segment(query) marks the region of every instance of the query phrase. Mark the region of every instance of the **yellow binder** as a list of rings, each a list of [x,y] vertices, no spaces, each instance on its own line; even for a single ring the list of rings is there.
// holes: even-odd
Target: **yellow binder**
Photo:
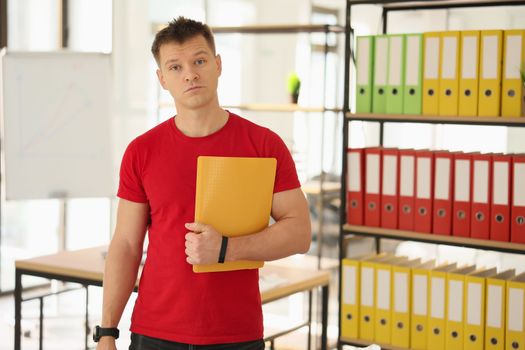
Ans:
[[[424,62],[423,73],[423,104],[422,109],[424,115],[438,115],[439,109],[439,68],[440,46],[440,32],[428,32],[423,34],[423,58]]]
[[[460,38],[460,31],[448,31],[440,33],[440,44],[441,48],[440,57],[440,61],[439,102],[439,115],[448,116],[457,116],[458,112],[459,68]]]
[[[509,350],[522,349],[525,347],[525,272],[517,276],[507,282],[506,324],[506,332],[505,349]]]
[[[461,49],[460,62],[459,99],[458,106],[458,114],[461,116],[477,116],[478,112],[478,105],[479,61],[480,31],[460,31],[460,45]]]
[[[496,275],[496,268],[493,269],[479,270],[465,276],[464,310],[463,347],[464,350],[483,350],[484,344],[484,330],[486,283],[486,279],[491,276]]]
[[[197,163],[197,169],[195,215],[195,221],[211,225],[219,232],[230,237],[250,234],[261,231],[268,226],[272,203],[274,182],[277,162],[275,158],[214,157],[199,156]],[[221,264],[193,265],[193,272],[209,272],[259,268],[263,266],[263,261],[234,261]]]
[[[506,308],[506,285],[507,281],[515,276],[515,270],[508,270],[487,278],[486,282],[487,286],[486,291],[486,300],[485,337],[485,350],[505,350],[505,330]]]
[[[524,84],[521,80],[520,69],[525,71],[525,30],[506,30],[504,33],[504,45],[502,83],[502,116],[509,117],[516,117],[525,116],[525,91]]]
[[[501,90],[501,70],[502,48],[502,30],[483,30],[480,35],[480,64],[478,112],[478,116],[500,116],[501,107],[500,100]]]
[[[465,287],[465,275],[474,271],[476,266],[467,266],[448,272],[446,278],[446,289],[445,293],[446,297],[446,312],[445,335],[445,349],[454,349],[459,350],[463,349],[464,307],[465,309],[464,299]]]
[[[341,336],[355,339],[359,337],[359,332],[358,328],[359,324],[359,292],[360,270],[360,263],[359,259],[346,258],[342,260],[342,268],[341,311]]]
[[[391,340],[390,344],[397,347],[408,348],[410,347],[410,312],[411,290],[411,269],[416,266],[420,265],[420,259],[413,260],[396,263],[392,266],[392,307],[391,330]]]
[[[434,261],[429,261],[412,269],[411,287],[411,294],[412,298],[411,305],[410,343],[410,348],[416,350],[426,350],[427,346],[428,303],[428,286],[429,270],[434,268]]]
[[[446,283],[447,273],[457,268],[455,263],[437,267],[429,272],[429,278],[428,299],[430,307],[429,312],[427,332],[427,350],[445,350],[445,345],[446,311],[447,300],[446,289]]]

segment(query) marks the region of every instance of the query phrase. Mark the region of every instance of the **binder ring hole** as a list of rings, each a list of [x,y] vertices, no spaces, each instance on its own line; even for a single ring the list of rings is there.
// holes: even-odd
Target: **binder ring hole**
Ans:
[[[435,335],[439,335],[440,333],[440,329],[439,328],[435,328],[434,327],[433,332]]]
[[[484,214],[481,212],[477,212],[475,216],[476,220],[481,222],[482,221],[484,220]]]
[[[516,220],[517,224],[522,225],[525,223],[525,218],[523,216],[520,216],[516,217]]]
[[[418,332],[422,332],[423,330],[423,326],[420,324],[419,323],[416,327],[416,329]]]
[[[453,338],[457,338],[458,336],[458,332],[457,331],[453,331],[451,334]]]
[[[471,95],[471,90],[470,89],[466,89],[464,92],[464,95],[468,97],[469,96]]]
[[[519,343],[515,341],[513,343],[512,341],[512,346],[514,349],[518,349],[519,347]]]
[[[510,89],[507,93],[507,94],[509,97],[513,97],[517,94],[516,93],[514,89]]]
[[[470,341],[475,342],[477,339],[478,338],[474,335],[472,333],[469,337]]]
[[[494,337],[490,339],[491,344],[493,345],[497,345],[498,342],[496,338],[495,339]]]
[[[351,207],[353,208],[357,208],[358,206],[358,204],[356,200],[352,200],[350,203]]]
[[[411,95],[415,95],[415,90],[416,89],[412,88],[410,89],[409,90],[409,94]]]
[[[346,316],[347,320],[352,320],[352,314],[348,313]]]
[[[370,317],[367,315],[364,316],[364,321],[366,322],[370,322]]]
[[[431,96],[435,95],[434,94],[434,90],[433,89],[429,89],[428,91],[428,95]]]
[[[386,322],[387,323],[385,319],[381,319],[380,322],[380,324],[384,326],[385,324],[386,326]]]
[[[452,92],[450,89],[446,89],[445,94],[447,96],[451,96]]]
[[[418,210],[419,214],[422,216],[426,215],[427,213],[427,212],[426,208],[422,207],[421,206]]]
[[[376,206],[375,202],[369,202],[368,204],[368,208],[371,210],[375,210]]]
[[[402,329],[404,326],[403,322],[398,322],[397,324],[397,328]]]
[[[360,88],[359,91],[360,94],[363,95],[365,94],[365,89],[364,88]]]
[[[486,90],[485,90],[484,94],[486,95],[484,96],[490,97],[492,95],[492,91],[488,89]]]
[[[378,91],[379,94],[382,95],[384,94],[384,89],[383,88],[379,88]]]
[[[465,211],[462,210],[458,210],[457,215],[458,218],[461,219],[465,219],[466,215]]]
[[[504,216],[502,214],[498,214],[495,216],[495,220],[499,223],[503,222],[504,220]]]
[[[387,212],[392,212],[393,210],[393,205],[391,204],[387,204],[386,203],[385,208]]]
[[[445,217],[446,213],[446,210],[444,209],[439,209],[437,213],[438,216],[441,217]]]
[[[397,95],[398,91],[395,87],[392,91],[393,96],[394,95]]]
[[[409,205],[405,205],[402,207],[402,211],[407,214],[411,212],[411,207]]]

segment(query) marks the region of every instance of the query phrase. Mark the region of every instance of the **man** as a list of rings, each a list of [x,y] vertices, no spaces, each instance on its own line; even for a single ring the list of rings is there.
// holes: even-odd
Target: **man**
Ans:
[[[262,231],[241,237],[229,238],[223,260],[273,260],[308,251],[311,239],[309,212],[290,153],[280,138],[270,130],[256,125],[220,107],[217,94],[218,79],[221,73],[221,57],[216,55],[213,36],[207,25],[180,16],[156,35],[152,48],[158,67],[157,74],[160,84],[173,96],[178,114],[133,140],[128,146],[122,161],[118,194],[119,200],[116,229],[109,248],[105,269],[102,323],[95,333],[100,336],[97,350],[115,349],[115,331],[107,328],[116,328],[134,286],[141,258],[144,238],[147,230],[149,239],[147,259],[142,274],[131,323],[131,350],[154,349],[230,349],[241,350],[264,349],[262,313],[257,270],[204,273],[193,273],[192,264],[218,263],[223,240],[221,233],[205,223],[194,223],[196,166],[198,155],[242,157],[272,157],[278,159],[271,214],[276,222]]]

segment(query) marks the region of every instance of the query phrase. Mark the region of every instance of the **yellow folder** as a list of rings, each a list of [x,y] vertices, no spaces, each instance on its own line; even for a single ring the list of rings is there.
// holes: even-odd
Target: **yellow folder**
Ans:
[[[446,282],[446,313],[445,336],[445,349],[463,350],[463,345],[464,312],[465,305],[464,303],[465,283],[465,275],[474,271],[476,266],[466,266],[447,273]]]
[[[478,103],[479,63],[480,31],[460,31],[460,47],[461,45],[460,66],[459,94],[458,113],[461,116],[477,116],[478,112]]]
[[[486,300],[485,337],[485,350],[505,350],[505,330],[506,308],[506,297],[507,293],[506,286],[507,281],[515,276],[515,271],[512,269],[500,273],[494,276],[488,277],[486,281],[487,286],[486,291]]]
[[[506,315],[506,332],[505,349],[508,350],[523,349],[525,346],[525,272],[517,276],[507,282],[507,292]]]
[[[502,82],[502,116],[509,117],[516,117],[525,116],[525,92],[524,83],[521,81],[520,70],[525,71],[525,30],[506,30],[504,33],[504,44]]]
[[[261,231],[268,226],[271,210],[276,169],[276,158],[211,157],[207,156],[199,156],[197,163],[197,170],[195,216],[195,221],[211,225],[219,232],[229,237],[247,235]],[[232,261],[221,264],[193,265],[193,272],[209,272],[259,268],[263,266],[263,261]]]
[[[423,115],[438,115],[439,109],[439,68],[440,46],[440,32],[428,32],[423,34],[423,58],[424,62],[423,71],[423,107],[422,105]]]
[[[496,275],[496,268],[479,270],[465,276],[464,310],[463,347],[464,350],[483,350],[484,344],[484,330],[486,283],[486,279],[491,276]]]
[[[359,259],[346,258],[342,260],[342,279],[341,294],[342,298],[341,311],[341,336],[356,339],[359,337],[359,332],[358,328],[359,324],[359,292],[360,270],[360,263]]]
[[[397,347],[408,348],[410,347],[410,312],[411,290],[411,270],[412,268],[421,264],[420,259],[413,259],[415,260],[403,261],[398,263],[394,263],[392,267],[392,309],[391,332],[391,340],[390,344]]]
[[[411,294],[412,298],[411,305],[410,345],[410,348],[416,350],[427,350],[427,333],[429,301],[428,300],[428,287],[429,271],[434,268],[434,261],[430,261],[412,269],[412,283]]]
[[[447,31],[440,34],[440,44],[441,48],[440,57],[439,105],[438,115],[449,116],[458,116],[458,110],[459,70],[460,36],[460,31]]]
[[[429,278],[428,299],[430,307],[429,312],[427,332],[427,350],[445,350],[445,336],[447,303],[446,284],[447,273],[457,268],[455,263],[437,267],[429,272]]]
[[[501,70],[502,48],[502,30],[482,30],[480,36],[480,64],[478,112],[478,116],[500,116],[501,106],[500,102],[501,88]]]

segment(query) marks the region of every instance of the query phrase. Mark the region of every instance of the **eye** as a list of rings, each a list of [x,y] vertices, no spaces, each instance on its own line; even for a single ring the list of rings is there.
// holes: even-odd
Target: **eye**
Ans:
[[[174,65],[170,67],[169,70],[179,71],[181,68],[181,66],[179,65]]]
[[[204,59],[199,59],[195,61],[196,65],[202,65],[207,62],[206,61],[205,59]]]

